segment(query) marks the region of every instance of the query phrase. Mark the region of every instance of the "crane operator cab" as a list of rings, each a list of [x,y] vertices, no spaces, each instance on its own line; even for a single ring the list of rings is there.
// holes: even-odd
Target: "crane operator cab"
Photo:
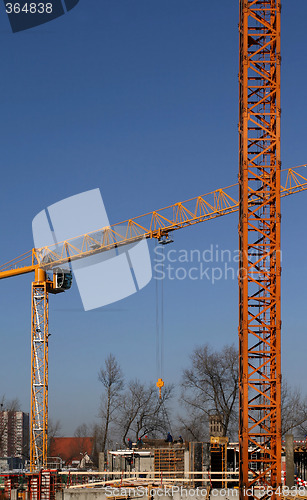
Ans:
[[[69,269],[55,268],[53,271],[53,278],[51,287],[50,292],[55,294],[63,292],[71,288],[72,284],[72,273]]]

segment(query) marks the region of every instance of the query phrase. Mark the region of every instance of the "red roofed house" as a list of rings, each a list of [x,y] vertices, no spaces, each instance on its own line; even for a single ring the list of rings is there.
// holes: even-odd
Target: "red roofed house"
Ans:
[[[86,453],[89,457],[93,457],[95,450],[95,441],[93,437],[55,437],[50,439],[50,449],[49,451],[50,457],[59,457],[63,460],[63,465],[67,467],[71,466],[75,467],[79,465],[81,461],[86,455]],[[82,468],[85,466],[81,463]]]

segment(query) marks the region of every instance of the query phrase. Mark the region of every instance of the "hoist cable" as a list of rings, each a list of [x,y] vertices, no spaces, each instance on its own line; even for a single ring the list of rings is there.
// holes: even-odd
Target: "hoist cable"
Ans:
[[[157,380],[160,376],[161,369],[160,364],[160,332],[159,311],[159,285],[157,277],[157,271],[156,266],[154,267],[155,273],[155,286],[156,318],[156,368]],[[156,239],[156,241],[156,246],[158,243]]]
[[[163,380],[164,372],[164,320],[164,285],[163,287],[164,279],[164,245],[162,245],[162,253],[163,257],[162,264],[162,270],[161,291],[161,323],[160,344],[160,367],[161,377]]]

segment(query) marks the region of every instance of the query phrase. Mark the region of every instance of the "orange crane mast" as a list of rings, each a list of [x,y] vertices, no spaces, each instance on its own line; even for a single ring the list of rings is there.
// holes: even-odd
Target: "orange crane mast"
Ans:
[[[0,267],[0,279],[35,272],[35,276],[32,287],[31,352],[31,408],[30,431],[30,470],[34,471],[47,466],[48,408],[48,379],[49,293],[57,294],[69,289],[71,285],[71,277],[70,273],[61,269],[62,265],[72,260],[79,259],[137,241],[142,238],[156,238],[163,242],[169,242],[169,233],[176,230],[210,220],[225,215],[239,211],[239,203],[237,193],[238,184],[234,184],[223,189],[219,189],[198,197],[171,205],[160,210],[151,212],[108,227],[62,242],[56,246],[32,250]],[[284,184],[281,188],[281,196],[284,197],[307,190],[307,178],[297,171],[306,165],[284,171],[285,179]],[[249,203],[252,210],[256,205],[258,196],[250,196]],[[52,271],[52,279],[47,275]]]
[[[239,295],[239,435],[240,457],[239,476],[240,498],[257,497],[254,487],[264,487],[263,499],[276,496],[276,491],[281,485],[281,349],[280,344],[281,316],[281,299],[280,278],[281,274],[280,251],[280,169],[281,165],[280,156],[280,19],[281,5],[279,0],[240,0],[240,60],[239,81],[240,95],[239,106],[239,175],[240,197],[239,223],[240,259]],[[251,458],[249,447],[253,447],[256,458]]]

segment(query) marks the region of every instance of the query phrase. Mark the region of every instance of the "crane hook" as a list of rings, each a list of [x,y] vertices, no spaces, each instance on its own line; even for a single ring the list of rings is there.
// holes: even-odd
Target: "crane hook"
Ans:
[[[159,399],[163,398],[162,397],[161,394],[161,390],[164,385],[164,380],[163,382],[162,378],[159,378],[157,383],[156,384],[159,389]]]

